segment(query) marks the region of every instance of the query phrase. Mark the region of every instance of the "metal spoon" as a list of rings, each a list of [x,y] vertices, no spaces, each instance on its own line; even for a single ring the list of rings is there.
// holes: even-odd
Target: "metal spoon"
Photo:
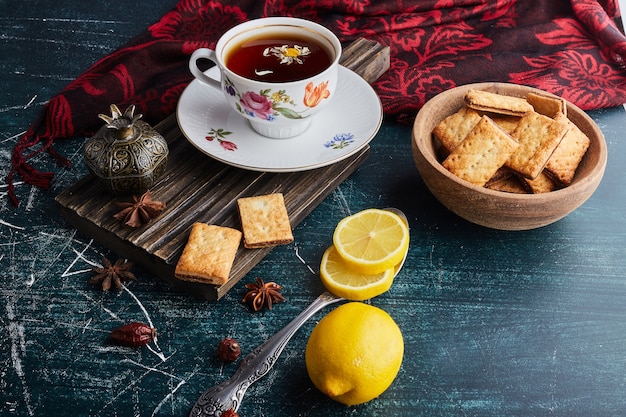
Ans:
[[[329,292],[324,292],[304,310],[282,329],[269,339],[255,349],[244,358],[238,369],[232,377],[218,385],[208,389],[198,398],[189,415],[191,417],[220,417],[223,412],[232,409],[237,412],[248,387],[268,373],[275,363],[290,339],[303,324],[318,311],[327,306],[346,299],[334,295]],[[393,208],[385,208],[399,215],[408,226],[408,220],[401,210]],[[403,266],[406,256],[395,268],[395,277]]]

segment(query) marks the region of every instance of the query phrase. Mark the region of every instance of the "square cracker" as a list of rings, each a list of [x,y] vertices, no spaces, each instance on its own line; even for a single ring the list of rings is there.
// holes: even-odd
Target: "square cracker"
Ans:
[[[244,239],[244,247],[249,248],[258,248],[291,243],[294,240],[288,215],[285,205],[283,195],[279,193],[250,197],[241,198],[237,201],[240,215]]]
[[[178,261],[175,270],[175,276],[182,280],[206,283],[217,285],[222,285],[228,280],[233,262],[241,240],[242,233],[238,230],[232,228],[206,224],[197,222],[193,224],[188,240]]]
[[[485,187],[492,190],[505,192],[517,194],[528,194],[528,190],[516,174],[508,177],[495,181],[488,183]]]
[[[499,94],[481,90],[470,89],[465,93],[464,100],[467,106],[480,111],[487,111],[505,115],[522,116],[533,109],[532,105],[523,98]]]
[[[536,112],[552,118],[556,117],[560,114],[567,115],[567,108],[565,100],[562,98],[540,93],[532,92],[527,95],[526,100],[531,104]]]
[[[559,116],[560,119],[564,119],[570,128],[546,164],[546,171],[561,183],[566,186],[570,185],[574,177],[576,171],[590,144],[590,139],[575,124],[565,117]]]
[[[515,116],[496,114],[494,113],[489,115],[493,121],[507,133],[510,135],[515,129],[520,120],[520,116]]]
[[[506,163],[506,166],[517,172],[527,178],[534,179],[541,173],[552,154],[563,138],[569,128],[567,124],[532,111],[523,116],[511,136],[521,145]]]
[[[433,130],[433,134],[438,138],[445,150],[449,153],[453,151],[465,138],[467,135],[476,125],[480,121],[481,117],[477,111],[473,109],[464,106],[460,110],[441,121]]]
[[[555,190],[559,188],[557,183],[548,175],[546,173],[544,169],[535,179],[522,178],[525,183],[533,194],[537,194],[550,192]]]
[[[509,178],[516,175],[514,172],[509,169],[505,167],[500,167],[496,172],[489,180],[484,186],[488,188],[491,183],[495,183]]]
[[[476,185],[483,186],[491,179],[498,170],[509,158],[517,148],[520,145],[498,126],[487,116],[483,116],[479,122],[463,141],[443,162],[443,166],[455,175]]]

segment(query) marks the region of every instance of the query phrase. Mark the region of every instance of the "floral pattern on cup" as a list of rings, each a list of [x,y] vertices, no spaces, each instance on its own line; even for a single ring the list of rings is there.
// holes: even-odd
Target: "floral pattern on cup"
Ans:
[[[323,99],[330,97],[330,92],[328,89],[328,81],[326,81],[321,83],[316,86],[311,82],[308,83],[305,88],[304,104],[310,108],[316,107]]]
[[[331,149],[343,149],[350,145],[350,144],[354,142],[354,135],[351,133],[342,133],[336,135],[329,141],[324,144],[324,147]]]
[[[225,137],[232,134],[234,132],[226,131],[222,128],[218,129],[211,128],[207,134],[206,139],[211,142],[216,140],[222,148],[228,151],[234,151],[238,149],[236,144],[232,142],[225,140]]]
[[[251,91],[247,91],[242,94],[238,93],[230,80],[226,78],[224,84],[224,89],[227,94],[232,97],[236,97],[240,100],[236,103],[236,107],[239,112],[247,116],[269,121],[274,121],[279,115],[289,119],[301,119],[305,117],[304,112],[298,112],[287,106],[295,107],[296,105],[289,95],[283,90],[272,91],[271,89],[267,89],[257,92]],[[312,82],[306,84],[303,102],[307,108],[313,108],[320,104],[321,101],[330,97],[330,92],[328,89],[328,80],[316,85]]]

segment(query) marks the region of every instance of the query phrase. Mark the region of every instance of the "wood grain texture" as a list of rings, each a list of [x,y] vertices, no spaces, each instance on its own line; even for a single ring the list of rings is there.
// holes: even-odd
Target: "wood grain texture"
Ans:
[[[344,48],[342,54],[342,64],[362,76],[367,82],[371,83],[375,81],[389,69],[390,65],[390,48],[373,41],[368,40],[363,38],[359,38]]]

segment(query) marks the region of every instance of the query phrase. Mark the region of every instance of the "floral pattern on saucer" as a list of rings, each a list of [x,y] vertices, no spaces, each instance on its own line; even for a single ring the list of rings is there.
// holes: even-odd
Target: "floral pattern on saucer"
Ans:
[[[212,128],[208,132],[205,139],[210,142],[216,141],[222,148],[228,151],[235,151],[239,148],[234,142],[228,141],[224,138],[234,133],[221,128],[217,129]],[[341,133],[333,136],[333,138],[323,144],[324,147],[333,150],[341,150],[351,145],[354,141],[354,134],[350,133]]]
[[[324,144],[324,147],[332,149],[343,149],[350,145],[350,144],[354,142],[354,135],[350,133],[343,133],[336,135],[329,141]]]
[[[378,97],[370,85],[361,77],[344,67],[340,67],[337,89],[327,108],[315,115],[310,127],[298,136],[284,139],[271,139],[258,134],[240,113],[229,105],[222,91],[203,84],[197,80],[192,81],[181,96],[176,113],[181,132],[194,147],[214,159],[226,164],[248,170],[268,172],[295,172],[319,168],[344,160],[366,147],[379,130],[382,122],[382,106]],[[219,70],[207,71],[207,75],[218,78]]]
[[[216,140],[222,148],[228,151],[233,151],[237,150],[237,146],[235,143],[225,140],[225,137],[234,133],[230,131],[226,131],[223,129],[217,129],[211,128],[205,138],[208,141],[212,141]]]

